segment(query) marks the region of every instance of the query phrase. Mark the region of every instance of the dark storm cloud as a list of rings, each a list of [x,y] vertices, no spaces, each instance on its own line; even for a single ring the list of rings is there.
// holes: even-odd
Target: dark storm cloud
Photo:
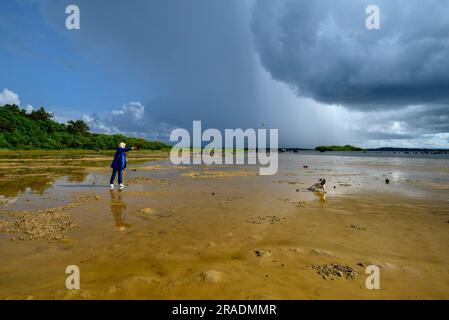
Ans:
[[[319,143],[337,143],[339,136],[333,118],[323,114],[322,107],[308,107],[313,101],[300,100],[285,84],[274,81],[262,67],[254,50],[250,25],[250,1],[232,0],[220,1],[200,0],[191,1],[175,0],[151,0],[118,1],[80,0],[78,4],[81,11],[81,30],[69,33],[64,28],[66,15],[61,15],[69,1],[42,1],[44,15],[49,23],[74,44],[73,48],[105,72],[123,75],[131,73],[147,90],[148,97],[139,96],[131,98],[141,102],[145,107],[142,123],[146,123],[150,131],[150,124],[159,121],[178,127],[192,128],[192,120],[202,120],[203,127],[226,128],[257,128],[267,122],[267,127],[280,129],[280,144],[289,146],[302,145],[311,147]],[[114,127],[128,132],[136,126],[133,122],[124,119]],[[328,130],[313,133],[316,121],[323,123]],[[99,127],[111,117],[102,115]],[[123,82],[129,81],[127,77],[120,76]]]
[[[217,128],[258,127],[263,122],[280,130],[280,145],[313,147],[319,144],[364,143],[361,139],[387,141],[409,140],[427,138],[416,142],[433,145],[431,134],[436,136],[436,144],[447,143],[447,138],[438,134],[448,132],[449,71],[449,2],[434,0],[413,1],[399,0],[281,0],[277,1],[211,0],[144,0],[124,1],[78,0],[81,11],[81,30],[68,33],[65,29],[65,7],[73,1],[41,1],[47,21],[73,44],[73,48],[99,70],[120,75],[123,82],[136,78],[148,91],[148,96],[132,97],[144,107],[141,119],[133,119],[132,114],[104,114],[100,117],[91,116],[91,125],[106,130],[155,134],[169,130],[174,126],[190,128],[192,120],[202,120],[204,126]],[[372,31],[365,28],[365,9],[368,4],[378,4],[381,10],[381,30]],[[109,111],[120,110],[121,101]]]
[[[412,128],[418,129],[424,132],[428,133],[449,132],[449,114],[447,106],[435,105],[437,106],[422,106],[416,107],[413,113],[409,113],[404,119],[409,125]]]
[[[235,126],[248,124],[257,112],[257,89],[255,89],[257,60],[252,47],[247,4],[241,1],[213,1],[205,0],[189,1],[145,0],[123,1],[107,1],[90,0],[77,2],[82,14],[81,30],[73,35],[81,48],[88,54],[90,59],[95,59],[95,52],[104,46],[106,52],[96,57],[96,63],[106,70],[120,72],[120,68],[130,70],[146,84],[149,92],[153,97],[147,101],[141,101],[147,106],[146,111],[162,120],[184,126],[191,126],[192,120],[200,119],[212,126]],[[71,1],[59,1],[57,6],[52,3],[45,2],[45,12],[51,22],[63,29],[65,16],[60,14]],[[120,56],[109,56],[107,50],[111,45],[120,52]]]
[[[260,0],[255,3],[252,16],[252,26],[256,47],[263,65],[274,78],[285,82],[292,86],[298,94],[311,97],[319,101],[331,104],[341,104],[346,107],[365,110],[394,108],[417,104],[445,104],[449,102],[449,2],[438,0],[412,1],[408,0],[357,0],[343,0],[339,1],[321,0],[290,0],[278,1]],[[381,30],[368,30],[365,26],[365,7],[370,4],[376,4],[380,7]],[[447,107],[438,111],[448,112]]]

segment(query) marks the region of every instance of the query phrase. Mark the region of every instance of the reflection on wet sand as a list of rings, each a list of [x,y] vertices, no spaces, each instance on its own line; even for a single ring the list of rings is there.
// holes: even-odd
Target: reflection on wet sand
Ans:
[[[46,176],[25,176],[23,177],[19,177],[9,180],[4,183],[0,183],[0,195],[6,197],[16,197],[20,194],[29,190],[37,193],[41,195],[50,187],[54,184],[54,178]]]
[[[67,181],[70,182],[77,183],[75,182],[80,183],[84,182],[88,174],[87,172],[73,172],[67,176]]]
[[[126,204],[123,202],[122,197],[122,192],[123,191],[120,190],[116,191],[110,191],[110,206],[111,212],[114,218],[115,224],[115,225],[120,231],[124,231],[126,229],[131,227],[131,225],[126,222]]]
[[[12,151],[0,150],[0,196],[8,198],[16,197],[25,192],[32,191],[40,195],[44,194],[45,191],[52,186],[56,179],[63,177],[70,183],[75,182],[81,183],[85,181],[88,174],[96,169],[105,168],[109,171],[110,158],[114,153],[109,151],[93,151],[71,150],[62,151],[58,150],[50,151]],[[144,161],[160,159],[163,155],[165,159],[165,153],[152,152],[146,151],[141,151],[134,154],[128,159],[129,163],[139,163]]]
[[[326,199],[326,194],[323,192],[313,192],[314,195],[318,198],[320,203],[324,203]]]

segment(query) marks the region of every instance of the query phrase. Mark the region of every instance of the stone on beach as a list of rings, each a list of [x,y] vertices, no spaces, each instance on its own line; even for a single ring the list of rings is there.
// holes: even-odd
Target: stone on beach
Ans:
[[[257,257],[263,258],[271,256],[271,251],[269,251],[262,249],[258,249],[260,250],[255,250],[254,253],[255,253]]]
[[[146,215],[154,213],[154,209],[150,208],[142,208],[144,209],[140,209],[139,212],[142,215]]]
[[[222,280],[223,276],[222,272],[215,270],[211,269],[211,270],[204,271],[199,274],[199,277],[201,281],[210,283],[214,283],[218,282]]]

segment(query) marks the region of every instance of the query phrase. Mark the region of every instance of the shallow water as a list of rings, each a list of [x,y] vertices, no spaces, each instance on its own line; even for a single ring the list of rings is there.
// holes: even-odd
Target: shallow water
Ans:
[[[78,227],[68,232],[68,239],[61,241],[36,240],[10,241],[14,234],[0,233],[0,298],[68,298],[81,299],[136,298],[140,299],[171,298],[195,299],[208,298],[261,299],[346,298],[449,298],[449,208],[449,159],[442,157],[389,156],[301,152],[279,154],[279,172],[273,176],[258,176],[258,167],[225,165],[172,166],[167,159],[146,162],[131,159],[125,182],[129,185],[122,191],[108,191],[109,169],[107,165],[93,166],[91,160],[69,174],[50,171],[51,182],[37,181],[25,173],[19,173],[21,183],[15,184],[2,179],[0,190],[4,200],[0,217],[8,217],[8,213],[24,210],[31,211],[57,207],[73,202],[73,195],[90,195],[95,196],[70,209],[71,218]],[[338,263],[350,266],[359,272],[356,279],[324,279],[310,266],[328,263]],[[360,262],[380,265],[382,272],[381,290],[374,291],[364,288],[364,268],[357,266]],[[65,267],[71,264],[79,265],[81,272],[81,291],[65,290]],[[306,191],[320,177],[326,178],[328,193],[325,197]],[[255,250],[271,252],[262,257],[255,255]],[[47,165],[60,164],[59,160],[47,160]],[[46,172],[45,166],[38,169]]]

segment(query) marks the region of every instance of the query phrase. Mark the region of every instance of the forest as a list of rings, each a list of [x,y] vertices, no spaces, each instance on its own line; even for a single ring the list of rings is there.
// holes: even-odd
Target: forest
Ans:
[[[91,133],[88,125],[83,120],[69,120],[66,124],[57,122],[53,120],[54,115],[46,110],[42,107],[28,113],[16,105],[5,105],[0,108],[0,149],[13,149],[17,150],[48,149],[52,150],[75,149],[102,150],[110,150],[115,149],[120,142],[125,142],[130,146],[135,146],[140,149],[155,150],[169,149],[171,146],[159,141],[149,141],[142,138],[133,137],[129,137],[119,134],[109,135],[105,134]]]

